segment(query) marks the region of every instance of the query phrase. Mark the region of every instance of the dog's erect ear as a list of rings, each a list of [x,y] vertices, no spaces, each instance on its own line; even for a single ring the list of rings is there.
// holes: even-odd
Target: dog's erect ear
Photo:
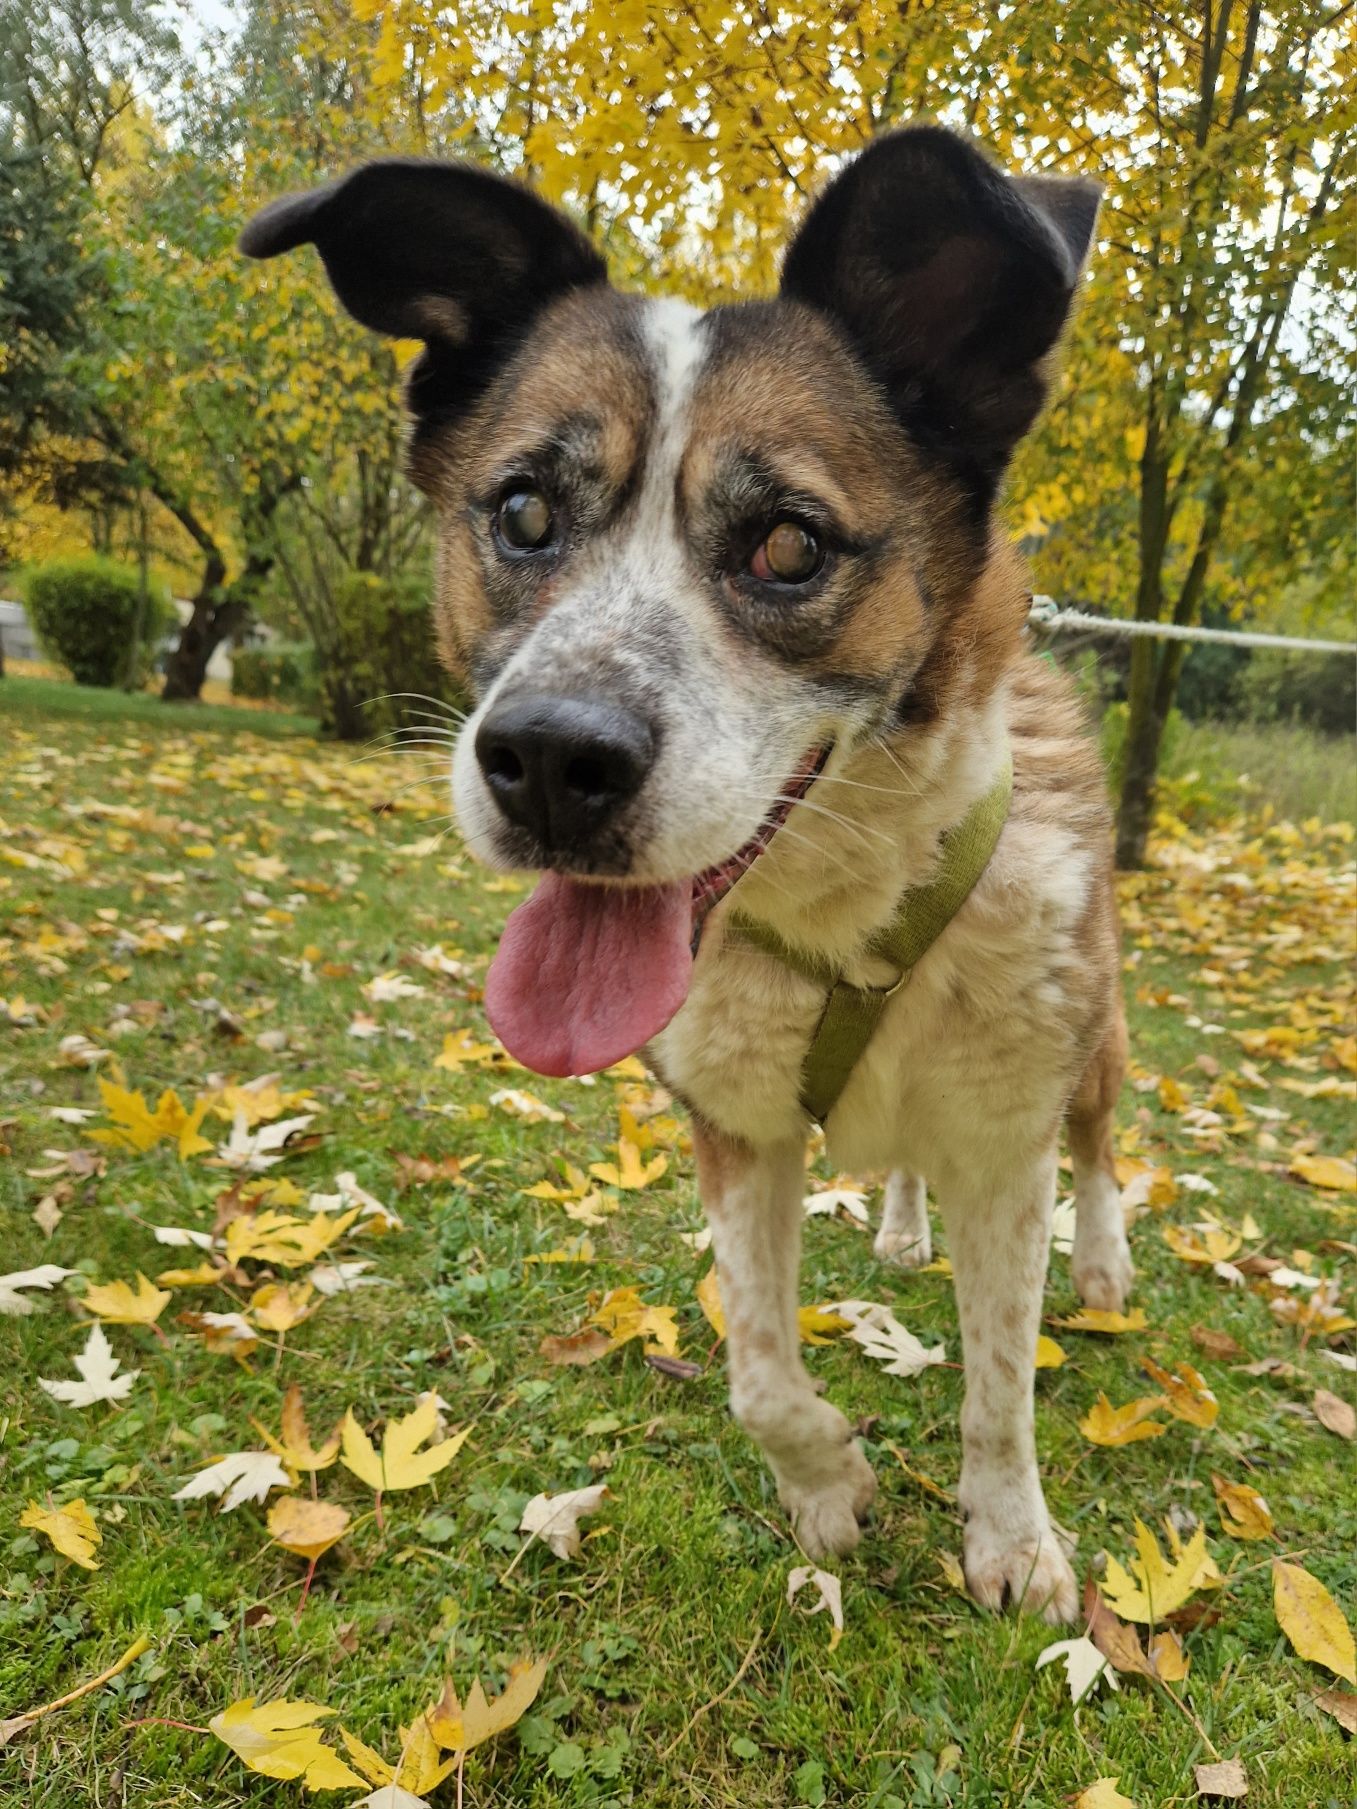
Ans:
[[[603,283],[608,278],[602,256],[567,218],[526,190],[470,165],[395,158],[370,162],[334,183],[269,204],[240,234],[239,249],[248,256],[267,259],[310,242],[318,247],[339,300],[360,322],[386,335],[425,340],[427,349],[412,371],[407,398],[420,419],[453,413],[475,398],[542,308],[573,288]]]
[[[783,294],[827,313],[838,323],[887,390],[898,415],[916,437],[952,462],[982,505],[987,505],[1013,447],[1034,420],[1045,394],[1043,362],[1061,332],[1092,236],[1100,185],[1084,178],[1010,178],[968,143],[939,127],[906,128],[883,138],[852,161],[812,207],[789,248],[783,268]]]

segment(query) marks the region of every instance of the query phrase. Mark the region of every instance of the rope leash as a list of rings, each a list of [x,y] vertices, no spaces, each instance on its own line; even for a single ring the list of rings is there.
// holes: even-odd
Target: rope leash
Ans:
[[[1028,627],[1038,634],[1049,635],[1072,631],[1134,638],[1146,636],[1167,640],[1223,643],[1243,647],[1266,648],[1357,656],[1357,643],[1323,640],[1310,640],[1280,635],[1148,621],[1105,618],[1062,607],[1051,597],[1034,595],[1028,615]]]

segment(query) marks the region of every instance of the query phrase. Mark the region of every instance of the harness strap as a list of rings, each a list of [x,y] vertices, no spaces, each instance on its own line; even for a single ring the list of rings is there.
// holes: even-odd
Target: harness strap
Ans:
[[[863,953],[888,961],[897,971],[895,979],[882,987],[856,986],[845,981],[835,966],[809,951],[792,946],[767,924],[732,911],[729,930],[810,982],[827,990],[826,1001],[802,1065],[801,1102],[810,1117],[823,1126],[871,1039],[887,1005],[968,898],[990,861],[1008,815],[1012,788],[1011,756],[990,791],[940,841],[938,870],[931,882],[905,890],[890,921],[867,941]]]

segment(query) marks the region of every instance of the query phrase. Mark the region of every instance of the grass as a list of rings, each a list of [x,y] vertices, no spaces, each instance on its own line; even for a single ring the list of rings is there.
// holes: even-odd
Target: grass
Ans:
[[[90,723],[136,723],[160,731],[173,727],[194,730],[216,730],[233,736],[246,721],[250,734],[273,738],[315,735],[316,719],[282,710],[243,709],[237,704],[187,703],[168,705],[150,692],[135,693],[76,685],[63,678],[31,677],[10,673],[0,680],[0,716],[30,723],[53,719]]]
[[[1165,778],[1205,792],[1214,801],[1235,800],[1242,807],[1270,807],[1279,817],[1299,822],[1315,817],[1326,823],[1357,818],[1357,766],[1351,737],[1319,736],[1299,724],[1275,723],[1265,725],[1196,723],[1175,719],[1164,762]]]
[[[52,1108],[99,1109],[96,1072],[63,1056],[63,1039],[85,1036],[151,1098],[168,1085],[186,1096],[272,1072],[309,1096],[318,1140],[268,1172],[328,1192],[342,1170],[399,1211],[405,1229],[344,1244],[383,1284],[341,1295],[246,1364],[208,1352],[177,1314],[245,1305],[242,1287],[177,1291],[163,1329],[110,1328],[115,1352],[142,1375],[124,1406],[75,1410],[48,1399],[34,1378],[67,1375],[84,1338],[76,1279],[4,1325],[0,1474],[0,1718],[67,1691],[147,1633],[155,1645],[113,1685],[53,1714],[0,1752],[0,1792],[26,1809],[203,1808],[301,1801],[300,1786],[254,1776],[216,1739],[145,1718],[198,1725],[241,1696],[311,1698],[389,1758],[444,1674],[497,1687],[518,1654],[551,1655],[546,1688],[526,1722],[470,1756],[465,1799],[475,1806],[1053,1805],[1111,1775],[1140,1807],[1196,1801],[1191,1769],[1215,1748],[1244,1759],[1258,1809],[1352,1801],[1351,1748],[1312,1698],[1331,1678],[1290,1651],[1272,1615],[1268,1560],[1278,1552],[1306,1565],[1351,1612],[1357,1585],[1357,1496],[1350,1450],[1308,1414],[1317,1386],[1351,1396],[1351,1381],[1250,1287],[1232,1289],[1170,1253],[1161,1228],[1199,1218],[1203,1199],[1187,1191],[1132,1230],[1146,1332],[1107,1339],[1056,1330],[1068,1362],[1037,1377],[1039,1448],[1053,1514],[1077,1535],[1080,1573],[1130,1553],[1133,1519],[1202,1518],[1225,1583],[1211,1617],[1186,1634],[1191,1677],[1173,1692],[1133,1678],[1072,1711],[1058,1667],[1033,1670],[1049,1629],[981,1614],[947,1580],[958,1552],[959,1369],[887,1378],[850,1343],[809,1351],[810,1366],[861,1423],[882,1487],[870,1535],[841,1565],[847,1633],[831,1651],[825,1621],[786,1606],[786,1574],[799,1559],[759,1458],[725,1413],[723,1363],[692,1291],[706,1266],[676,1235],[701,1223],[684,1132],[646,1082],[606,1075],[593,1085],[507,1077],[567,1115],[532,1123],[489,1102],[507,1078],[495,1064],[434,1067],[448,1032],[484,1032],[478,986],[515,888],[476,874],[443,828],[440,790],[398,790],[417,771],[301,740],[211,733],[201,717],[88,696],[60,718],[5,683],[0,749],[0,1138],[5,1268],[56,1262],[102,1282],[197,1259],[153,1242],[151,1224],[212,1227],[215,1198],[237,1177],[203,1157],[110,1149]],[[1158,868],[1126,882],[1127,990],[1137,1068],[1121,1110],[1121,1153],[1212,1181],[1224,1216],[1258,1221],[1248,1245],[1351,1285],[1353,1204],[1288,1173],[1295,1151],[1349,1151],[1350,894],[1339,877],[1351,844],[1335,831],[1163,822]],[[175,1503],[173,1490],[217,1453],[257,1445],[250,1416],[277,1430],[282,1387],[300,1382],[314,1430],[352,1409],[369,1428],[436,1387],[472,1440],[432,1486],[387,1498],[379,1530],[366,1489],[338,1466],[317,1480],[357,1518],[294,1619],[303,1565],[268,1541],[264,1508]],[[882,1298],[917,1335],[960,1357],[949,1278],[882,1270],[857,1226],[808,1221],[802,1298]],[[584,1228],[524,1187],[610,1156],[623,1103],[643,1112],[669,1168],[646,1190],[612,1197],[588,1264],[523,1260],[573,1246]],[[671,1380],[630,1345],[589,1368],[552,1368],[538,1344],[582,1323],[591,1292],[619,1284],[675,1308],[693,1379]],[[1077,1424],[1102,1389],[1119,1403],[1146,1392],[1143,1357],[1198,1364],[1221,1401],[1220,1421],[1110,1451],[1087,1443]],[[612,1492],[574,1565],[515,1533],[527,1497],[603,1480]],[[76,1570],[17,1524],[26,1500],[89,1500],[103,1525],[100,1570]],[[1220,1529],[1211,1472],[1262,1488],[1277,1520],[1276,1542],[1243,1546]],[[1286,1367],[1260,1375],[1203,1355],[1191,1334],[1201,1324]],[[393,969],[426,989],[419,996],[372,1004],[362,985]],[[400,1155],[466,1164],[401,1191]],[[1054,1258],[1048,1312],[1075,1307],[1065,1260]],[[429,972],[415,952],[437,942],[463,975]],[[62,1217],[46,1237],[32,1215],[52,1193]]]

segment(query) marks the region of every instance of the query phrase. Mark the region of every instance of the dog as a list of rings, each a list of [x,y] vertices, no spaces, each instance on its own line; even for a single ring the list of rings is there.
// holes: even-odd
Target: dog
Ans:
[[[817,1392],[798,1355],[797,1277],[807,1118],[801,1076],[828,1004],[819,969],[876,1003],[877,1020],[825,1117],[829,1149],[848,1169],[893,1171],[878,1252],[907,1261],[927,1251],[924,1179],[937,1195],[953,1267],[966,1368],[961,1483],[965,1576],[979,1602],[1074,1618],[1076,1582],[1046,1513],[1034,1442],[1033,1375],[1062,1123],[1067,1126],[1078,1208],[1072,1274],[1085,1303],[1119,1309],[1133,1276],[1112,1162],[1112,1116],[1126,1057],[1105,781],[1068,681],[1026,647],[1027,577],[993,516],[1012,449],[1037,417],[1094,231],[1099,187],[1086,179],[1012,176],[946,129],[920,124],[880,137],[829,181],[789,242],[777,296],[710,309],[614,290],[600,254],[572,221],[519,186],[466,164],[378,160],[321,189],[273,202],[242,234],[242,251],[264,258],[313,242],[342,304],[370,329],[424,343],[408,374],[409,470],[437,516],[436,612],[440,654],[478,699],[455,745],[451,788],[466,843],[490,868],[539,871],[537,890],[510,920],[486,983],[487,1012],[512,1054],[549,1075],[595,1072],[638,1048],[691,1113],[701,1199],[712,1228],[726,1321],[732,1411],[764,1451],[801,1546],[813,1558],[853,1548],[876,1481],[844,1415]],[[998,784],[1005,787],[984,869],[908,976],[890,971],[874,940]]]

